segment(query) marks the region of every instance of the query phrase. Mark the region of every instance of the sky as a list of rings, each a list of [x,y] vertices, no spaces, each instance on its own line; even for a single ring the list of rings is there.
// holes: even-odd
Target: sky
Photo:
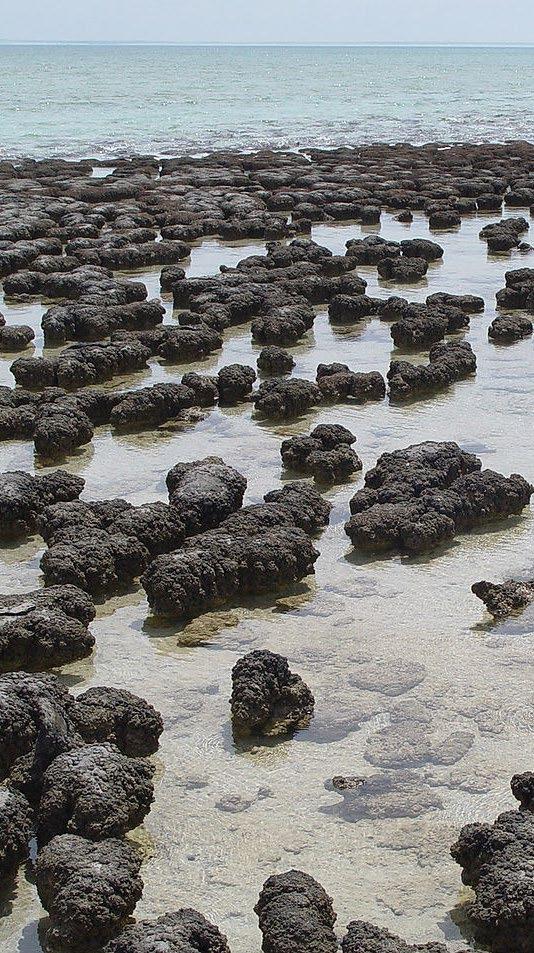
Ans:
[[[0,22],[0,40],[18,42],[74,41],[205,43],[366,43],[534,43],[534,0],[158,0],[152,4],[149,0],[19,0],[5,3]]]

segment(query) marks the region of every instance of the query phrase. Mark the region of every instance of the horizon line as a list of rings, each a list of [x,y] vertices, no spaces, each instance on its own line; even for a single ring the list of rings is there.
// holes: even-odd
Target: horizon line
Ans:
[[[197,40],[184,42],[161,40],[51,40],[16,40],[0,38],[0,46],[122,46],[145,47],[149,46],[188,48],[311,48],[406,48],[476,48],[485,49],[534,48],[534,41],[522,43],[514,42],[505,43],[501,42],[445,41],[369,41],[361,43],[341,42],[287,42],[275,41],[263,42],[257,41],[253,42],[205,41]]]

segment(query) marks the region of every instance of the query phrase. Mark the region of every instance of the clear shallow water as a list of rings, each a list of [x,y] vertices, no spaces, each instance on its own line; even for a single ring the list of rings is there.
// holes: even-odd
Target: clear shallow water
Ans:
[[[492,629],[469,585],[484,576],[495,580],[532,571],[534,514],[528,508],[520,519],[460,538],[428,559],[364,559],[355,557],[343,529],[350,497],[362,481],[358,478],[327,493],[334,506],[330,525],[317,541],[316,575],[288,594],[210,613],[185,626],[157,626],[150,618],[142,589],[109,601],[100,608],[93,628],[98,642],[93,657],[62,670],[74,689],[102,684],[125,687],[146,697],[163,712],[166,727],[158,754],[155,804],[144,826],[132,836],[146,848],[145,892],[136,915],[153,916],[184,905],[199,908],[227,933],[233,953],[260,950],[260,936],[252,909],[263,881],[273,872],[298,867],[319,878],[334,899],[340,934],[351,917],[370,918],[413,941],[446,940],[452,952],[467,948],[455,924],[455,906],[466,895],[448,849],[463,822],[490,819],[513,804],[508,783],[513,772],[532,768],[534,712],[532,677],[533,613],[518,623]],[[480,294],[486,299],[486,313],[473,316],[467,336],[479,358],[477,376],[412,406],[391,406],[386,402],[320,408],[297,422],[259,423],[249,405],[211,410],[195,427],[168,426],[139,435],[114,436],[108,427],[99,428],[91,445],[65,464],[86,479],[84,499],[124,496],[135,503],[166,498],[164,477],[175,462],[217,453],[248,476],[247,502],[255,502],[283,479],[278,448],[284,435],[306,432],[318,423],[339,422],[354,431],[365,471],[382,452],[425,439],[454,440],[480,455],[485,466],[534,478],[532,436],[527,427],[534,404],[533,339],[498,348],[487,340],[487,328],[494,315],[494,296],[508,268],[531,264],[531,255],[489,256],[477,232],[496,215],[465,218],[461,230],[433,235],[446,248],[443,261],[430,267],[427,279],[401,292],[416,301],[437,290]],[[282,652],[308,683],[316,696],[316,715],[309,730],[277,745],[250,752],[234,749],[229,729],[230,672],[238,657],[256,647]],[[433,809],[412,818],[349,821],[342,812],[342,796],[325,788],[325,781],[337,774],[371,775],[385,767],[383,754],[376,759],[379,732],[403,705],[406,709],[402,737],[422,739],[425,727],[432,744],[403,752],[402,766],[414,771],[422,795],[435,801]],[[341,359],[356,369],[386,371],[393,352],[388,323],[375,320],[345,329],[331,326],[325,309],[319,309],[314,328],[294,351],[297,375],[312,378],[318,363]],[[7,953],[38,951],[37,926],[43,914],[31,885],[21,875],[10,915],[0,921],[0,943]],[[1,553],[0,592],[39,586],[42,540],[38,537]],[[208,240],[194,247],[188,274],[210,273],[264,247],[261,243],[231,244]],[[201,364],[206,373],[232,361],[254,364],[259,349],[251,344],[249,324],[226,332],[223,350]],[[351,223],[316,226],[313,237],[337,252],[365,230]],[[36,468],[31,445],[22,443],[0,444],[0,469]],[[383,213],[380,234],[393,239],[428,236],[428,220],[419,214],[410,228]],[[156,380],[177,380],[187,368],[152,363],[150,370],[115,384],[139,387]],[[458,749],[450,765],[437,764],[431,746],[453,735]],[[391,284],[377,280],[376,268],[361,268],[371,294],[390,295]],[[39,326],[43,305],[24,305],[20,319]],[[236,795],[251,803],[237,814],[224,810],[224,798]],[[10,382],[11,355],[1,360],[2,381]],[[158,272],[138,273],[155,293]],[[418,672],[413,687],[401,686],[406,670]],[[0,304],[9,322],[16,319],[9,305]]]
[[[375,141],[488,140],[518,139],[531,137],[534,117],[534,48],[374,47],[272,47],[62,46],[0,45],[0,156],[47,155],[104,157],[139,152],[162,154],[217,148],[324,146]]]

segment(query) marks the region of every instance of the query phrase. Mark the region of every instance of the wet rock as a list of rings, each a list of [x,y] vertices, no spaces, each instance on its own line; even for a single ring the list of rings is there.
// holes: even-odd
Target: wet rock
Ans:
[[[507,251],[520,246],[520,236],[529,229],[529,225],[525,218],[509,218],[503,219],[497,223],[493,223],[484,227],[479,234],[481,239],[487,242],[490,251],[499,252]]]
[[[163,730],[163,722],[160,714],[145,700],[123,689],[101,687],[91,688],[77,696],[69,711],[71,721],[85,742],[92,744],[108,742],[116,746],[122,753],[131,757],[142,757],[154,753],[158,748],[159,738]]]
[[[291,672],[286,658],[266,650],[250,652],[238,661],[232,671],[232,693],[230,701],[234,734],[239,735],[255,734],[276,736],[307,727],[313,715],[314,699],[310,690],[300,676]]]
[[[94,595],[105,594],[126,587],[143,572],[149,561],[149,553],[145,546],[134,536],[126,536],[118,532],[112,534],[104,530],[80,528],[70,539],[54,543],[43,555],[40,562],[46,585],[74,585]]]
[[[395,217],[398,222],[409,224],[413,222],[413,213],[408,209],[403,211],[402,211]]]
[[[48,944],[61,947],[99,947],[117,934],[130,916],[142,894],[143,883],[139,875],[141,856],[134,847],[118,839],[106,839],[96,844],[72,833],[54,837],[39,853],[35,865],[35,877],[39,897],[50,918],[47,934]]]
[[[243,498],[247,483],[245,478],[235,469],[226,465],[220,457],[207,457],[203,459],[187,463],[179,463],[168,472],[166,480],[171,506],[179,515],[185,525],[187,536],[213,528],[242,505]]]
[[[363,403],[369,400],[380,400],[384,398],[386,391],[386,387],[384,379],[378,371],[366,372],[354,372],[345,365],[334,364],[332,365],[319,365],[317,369],[317,385],[325,401],[332,401],[336,402],[351,401],[358,403]]]
[[[196,396],[192,389],[183,384],[167,383],[160,383],[153,386],[130,392],[122,399],[118,399],[111,411],[110,421],[113,426],[123,429],[138,429],[150,425],[157,426],[180,415],[182,411],[196,405]]]
[[[329,301],[328,312],[330,320],[336,322],[349,323],[361,321],[376,313],[378,308],[377,300],[369,297],[363,294],[353,296],[340,294],[335,296]]]
[[[447,947],[443,944],[435,942],[413,945],[407,943],[387,930],[361,920],[349,922],[341,945],[343,953],[447,953]]]
[[[445,230],[459,227],[461,224],[461,216],[454,209],[437,209],[429,215],[429,227],[433,230]]]
[[[313,475],[318,482],[331,483],[344,480],[353,473],[362,469],[361,461],[351,446],[357,438],[341,425],[319,425],[307,436],[299,436],[286,439],[282,443],[280,452],[285,466],[295,471]]]
[[[441,341],[446,334],[452,333],[463,330],[469,327],[469,317],[463,310],[449,305],[444,305],[434,308],[418,304],[410,304],[402,309],[401,318],[391,326],[391,336],[396,346],[423,349],[428,346]]]
[[[237,364],[233,364],[222,368],[219,372],[217,378],[217,382],[220,404],[235,404],[247,398],[251,394],[254,383],[256,379],[256,374],[252,367]]]
[[[399,258],[386,258],[378,263],[378,273],[382,278],[400,283],[413,283],[422,279],[426,274],[428,270],[428,263],[425,258],[413,257],[409,258],[404,256]]]
[[[469,314],[482,312],[486,306],[483,298],[469,294],[463,295],[459,295],[443,292],[439,292],[428,296],[426,300],[427,307],[434,307],[451,306],[459,309]]]
[[[492,825],[487,823],[468,824],[463,827],[456,843],[451,846],[451,856],[462,868],[462,882],[474,889],[476,899],[467,903],[466,912],[479,940],[490,944],[494,953],[505,953],[510,950],[526,953],[532,949],[532,932],[533,886],[532,871],[534,852],[534,815],[528,810],[515,810],[500,814]],[[516,789],[522,798],[524,789],[515,782]]]
[[[132,336],[132,339],[90,344],[74,344],[64,349],[56,358],[18,358],[11,366],[11,371],[17,383],[24,387],[39,389],[49,386],[55,386],[72,389],[109,380],[118,375],[146,368],[151,351]]]
[[[116,939],[107,944],[104,953],[155,953],[159,951],[167,953],[230,953],[226,938],[214,925],[195,910],[183,908],[175,912],[168,913],[154,920],[142,921],[128,928]]]
[[[96,612],[91,599],[83,592],[71,586],[51,587],[14,596],[0,596],[0,671],[4,672],[22,669],[39,670],[65,664],[86,656],[91,653],[95,640],[88,627]]]
[[[273,504],[283,507],[285,511],[289,511],[294,524],[308,533],[313,534],[323,527],[328,524],[332,504],[327,501],[310,485],[299,481],[286,483],[279,489],[270,491],[264,495],[264,499],[267,504]]]
[[[534,581],[518,581],[510,579],[500,584],[483,581],[476,583],[470,588],[472,592],[483,601],[488,611],[494,618],[501,619],[520,611],[534,601]]]
[[[288,352],[277,346],[272,345],[262,349],[257,360],[257,365],[260,370],[271,375],[280,375],[286,373],[290,373],[295,365],[294,359]]]
[[[420,258],[429,262],[438,260],[442,258],[445,250],[438,244],[427,239],[411,239],[401,241],[400,245],[403,256],[409,258]]]
[[[116,330],[142,330],[156,327],[161,324],[165,311],[159,300],[134,302],[120,305],[103,306],[80,303],[55,306],[46,311],[41,322],[46,346],[55,347],[70,341],[97,341],[107,337]]]
[[[91,840],[100,840],[110,837],[121,836],[141,823],[148,812],[153,799],[153,766],[145,760],[125,757],[115,746],[106,743],[89,745],[60,754],[45,771],[38,813],[37,830],[39,843],[46,843],[57,834],[68,833],[78,834]]]
[[[53,403],[43,405],[36,420],[33,437],[36,453],[48,460],[55,460],[65,457],[78,448],[90,442],[94,434],[94,429],[91,421],[86,413],[77,405],[76,401],[67,398]]]
[[[0,327],[0,351],[9,352],[15,352],[24,350],[27,346],[35,337],[35,333],[31,327],[22,325],[12,325],[10,326]]]
[[[297,870],[291,870],[287,872],[271,876],[264,884],[255,908],[263,938],[262,948],[265,953],[283,953],[290,947],[294,953],[336,953],[337,942],[333,927],[336,917],[332,907],[332,901],[320,884],[309,875]]]
[[[284,378],[272,378],[261,383],[254,397],[254,407],[263,416],[269,418],[286,418],[299,416],[322,401],[322,394],[317,385],[310,381],[297,378],[288,380]]]
[[[437,391],[476,372],[476,357],[469,343],[463,342],[442,343],[434,344],[429,353],[429,365],[416,365],[406,361],[392,361],[387,375],[390,399],[394,401],[404,401]]]
[[[285,347],[295,345],[313,325],[315,314],[311,305],[290,304],[274,309],[263,316],[256,318],[251,324],[252,340],[260,344],[273,345]]]
[[[78,498],[84,487],[84,480],[62,470],[58,470],[53,473],[41,476],[34,476],[23,471],[6,472],[0,475],[0,537],[4,539],[13,539],[25,534],[35,532],[37,519],[47,505],[59,502],[74,500]]]
[[[239,536],[234,532],[225,532],[224,526],[217,530],[197,536],[187,542],[181,551],[167,556],[160,556],[152,562],[143,576],[142,581],[152,610],[158,615],[179,618],[191,617],[245,595],[272,592],[303,578],[313,572],[313,567],[318,555],[306,533],[297,527],[279,526],[258,532],[254,535]]]
[[[481,463],[474,455],[463,452],[455,443],[438,443],[429,441],[381,456],[375,468],[366,474],[364,488],[356,493],[350,504],[352,516],[345,528],[354,545],[365,550],[376,552],[394,549],[410,553],[427,551],[451,539],[454,535],[490,521],[519,513],[527,504],[534,489],[521,476],[514,474],[507,478],[491,470],[480,471]]]
[[[0,676],[0,724],[2,739],[0,750],[0,775],[3,779],[12,769],[17,760],[32,752],[45,716],[51,710],[61,717],[65,714],[71,702],[67,689],[63,687],[55,676],[43,674],[34,675],[19,672]]]
[[[0,876],[6,879],[27,856],[29,841],[33,831],[33,815],[29,804],[22,794],[17,791],[1,786],[0,791]]]
[[[531,812],[534,807],[534,772],[525,772],[523,773],[514,775],[511,780],[511,788],[513,796],[519,801],[522,810],[526,810]]]
[[[519,340],[532,334],[534,327],[532,320],[525,315],[521,314],[508,314],[498,316],[494,319],[489,328],[488,333],[489,338],[495,341],[504,342],[511,342]]]
[[[400,243],[388,241],[379,236],[367,236],[363,239],[355,239],[349,240],[346,244],[346,255],[354,260],[355,265],[376,265],[385,258],[395,258],[400,257],[401,251]]]

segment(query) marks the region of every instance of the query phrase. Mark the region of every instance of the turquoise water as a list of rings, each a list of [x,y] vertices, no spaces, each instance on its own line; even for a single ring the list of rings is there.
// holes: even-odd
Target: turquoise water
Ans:
[[[322,146],[373,141],[498,140],[531,137],[534,120],[534,48],[402,47],[220,47],[55,45],[1,45],[0,50],[0,156],[115,156],[135,151],[163,154],[219,148]]]

